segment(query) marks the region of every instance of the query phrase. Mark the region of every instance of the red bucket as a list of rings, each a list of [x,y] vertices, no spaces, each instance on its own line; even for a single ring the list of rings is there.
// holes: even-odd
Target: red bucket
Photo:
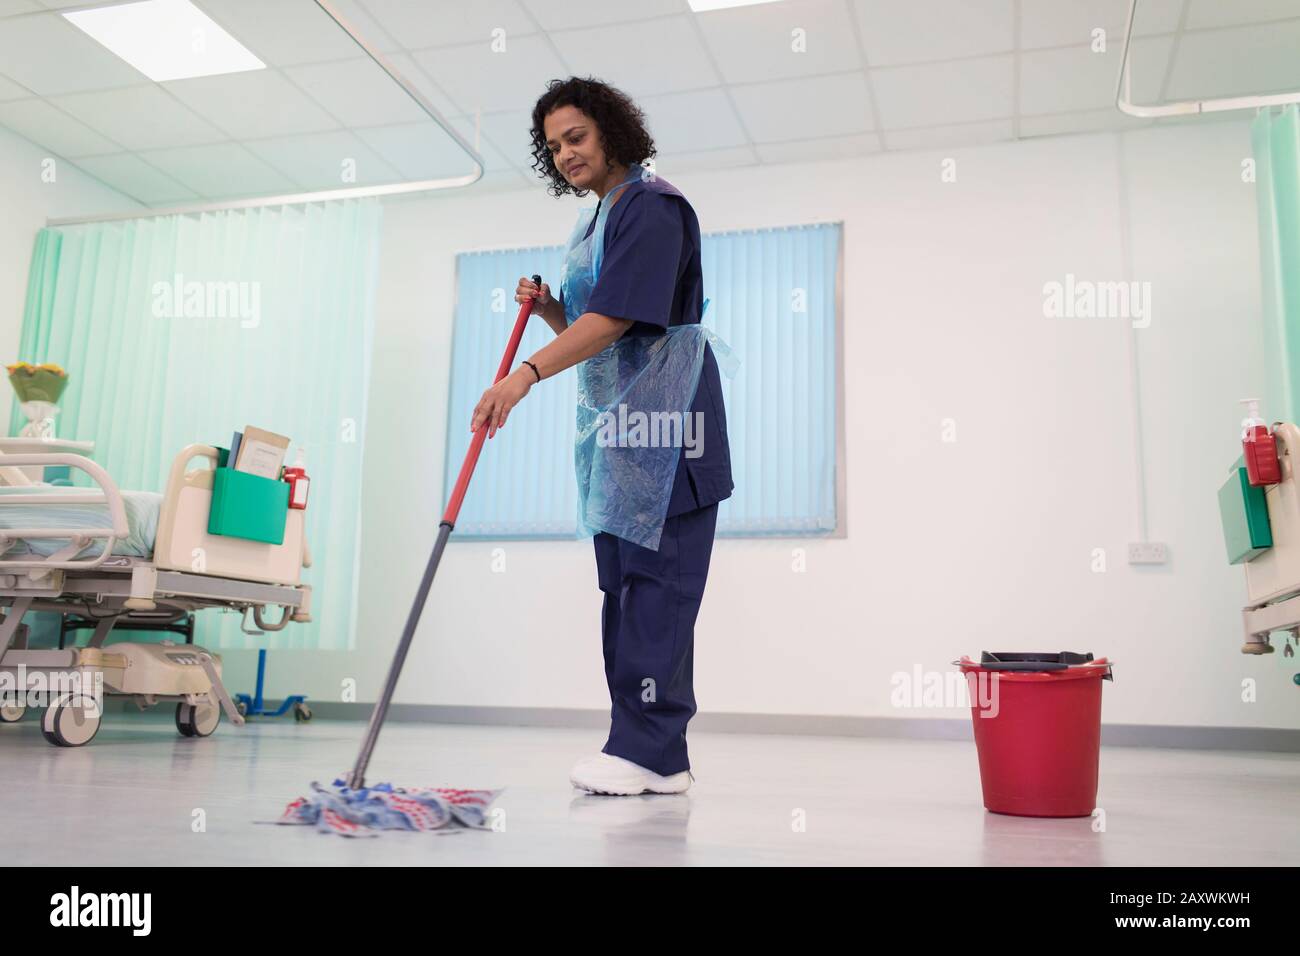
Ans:
[[[980,663],[965,657],[955,662],[967,677],[985,808],[995,813],[1039,817],[1089,817],[1096,806],[1101,726],[1102,679],[1112,679],[1111,665],[1106,658],[1093,659],[1093,654],[1053,653],[983,653]]]

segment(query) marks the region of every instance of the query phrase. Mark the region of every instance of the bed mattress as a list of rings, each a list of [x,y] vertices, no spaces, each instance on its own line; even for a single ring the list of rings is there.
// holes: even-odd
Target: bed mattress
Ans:
[[[26,487],[0,486],[0,530],[20,528],[111,528],[112,524],[106,504],[57,504],[59,495],[76,495],[98,490],[78,487],[35,485]],[[122,496],[130,534],[126,539],[115,542],[112,554],[145,558],[152,556],[163,495],[158,493],[123,491]],[[69,538],[19,538],[2,555],[10,559],[24,555],[48,557],[69,543]],[[5,504],[4,497],[22,494],[38,494],[50,497],[50,504]],[[79,553],[78,558],[98,554],[103,548],[103,539],[96,539]]]

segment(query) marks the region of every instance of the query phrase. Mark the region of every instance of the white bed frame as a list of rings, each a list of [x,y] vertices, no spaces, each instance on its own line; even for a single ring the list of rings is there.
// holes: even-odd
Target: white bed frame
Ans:
[[[1241,652],[1251,654],[1266,654],[1275,651],[1269,640],[1271,631],[1286,630],[1295,634],[1300,627],[1300,488],[1296,468],[1300,455],[1300,428],[1291,423],[1275,423],[1272,430],[1277,442],[1282,479],[1279,484],[1268,486],[1265,493],[1273,545],[1254,559],[1244,564],[1249,602],[1243,609],[1245,641]]]
[[[300,583],[302,568],[312,565],[300,509],[289,509],[282,545],[207,533],[217,448],[192,443],[174,458],[161,505],[153,555],[149,559],[112,555],[113,546],[129,534],[121,491],[102,467],[82,456],[64,453],[4,455],[0,478],[19,485],[28,483],[15,466],[71,466],[87,474],[99,490],[80,493],[5,495],[0,506],[105,504],[111,517],[111,528],[29,527],[0,530],[0,556],[20,538],[66,539],[70,543],[50,556],[0,557],[0,674],[14,689],[43,690],[57,683],[103,688],[106,693],[131,695],[142,708],[163,700],[177,700],[177,728],[187,736],[206,736],[214,731],[223,710],[236,725],[244,721],[220,680],[220,657],[194,645],[117,643],[103,649],[112,629],[209,608],[236,610],[245,616],[241,626],[248,634],[282,630],[289,623],[311,621],[311,586]],[[73,747],[88,742],[97,731],[102,708],[79,691],[49,699],[41,727],[48,741]],[[28,649],[22,618],[30,611],[76,612],[97,622],[88,646],[54,650]],[[6,701],[0,708],[0,723],[21,719],[24,703]],[[84,557],[77,556],[96,541],[103,546]],[[268,620],[266,610],[280,607],[279,619]],[[207,464],[190,469],[197,458]]]

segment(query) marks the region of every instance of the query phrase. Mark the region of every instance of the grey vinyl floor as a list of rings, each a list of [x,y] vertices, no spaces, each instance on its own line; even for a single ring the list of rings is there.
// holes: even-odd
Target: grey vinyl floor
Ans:
[[[134,864],[155,865],[1055,865],[1068,866],[1295,865],[1300,863],[1300,758],[1288,754],[1109,748],[1102,752],[1098,819],[1043,820],[995,815],[983,810],[973,742],[692,733],[690,745],[696,784],[686,795],[621,797],[584,796],[568,784],[569,767],[604,743],[598,731],[393,723],[383,732],[369,779],[411,786],[502,787],[495,830],[435,834],[387,833],[376,839],[348,840],[308,828],[265,825],[315,779],[327,783],[351,765],[364,728],[361,723],[319,720],[297,726],[285,719],[222,727],[207,740],[184,739],[155,715],[108,714],[96,739],[81,749],[53,748],[42,739],[36,714],[0,729],[0,832],[7,864]]]

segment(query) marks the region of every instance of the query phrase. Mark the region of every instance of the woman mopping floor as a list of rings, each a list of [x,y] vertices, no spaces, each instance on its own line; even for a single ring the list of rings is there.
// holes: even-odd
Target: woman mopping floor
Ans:
[[[577,364],[578,388],[576,463],[580,518],[594,539],[598,586],[604,595],[602,637],[605,671],[612,703],[610,734],[601,752],[578,762],[570,774],[574,786],[601,794],[679,793],[691,786],[685,729],[697,709],[693,688],[693,632],[707,577],[719,504],[733,489],[719,369],[711,342],[725,362],[731,358],[725,344],[700,324],[704,308],[700,233],[696,214],[681,192],[641,164],[656,154],[641,111],[625,94],[597,80],[553,80],[532,111],[534,166],[549,180],[552,195],[597,193],[599,204],[582,209],[569,241],[557,299],[547,285],[520,279],[515,301],[529,302],[558,336],[483,394],[472,415],[471,430],[486,422],[492,435],[535,384]]]

